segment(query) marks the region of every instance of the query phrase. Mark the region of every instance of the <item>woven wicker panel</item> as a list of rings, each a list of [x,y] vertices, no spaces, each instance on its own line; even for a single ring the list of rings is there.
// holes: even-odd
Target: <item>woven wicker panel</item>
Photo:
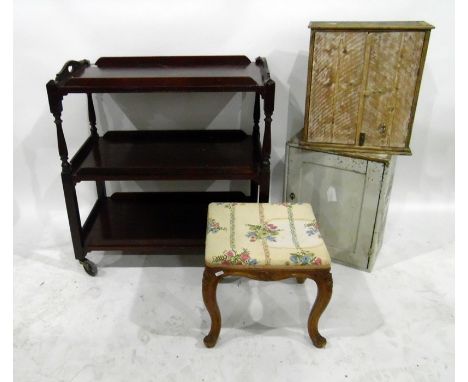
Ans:
[[[396,86],[399,60],[399,53],[403,34],[398,32],[389,32],[387,33],[369,33],[368,38],[368,43],[370,51],[367,78],[367,85],[364,94],[364,100],[361,132],[366,134],[365,140],[365,144],[375,146],[384,146],[387,142],[387,134],[390,126],[394,108],[394,90]]]
[[[362,84],[366,39],[367,32],[317,32],[315,35],[313,65],[310,94],[309,113],[310,124],[308,130],[309,140],[317,142],[331,142],[345,144],[354,144],[356,137],[356,129],[358,121],[359,103],[359,94]]]
[[[364,93],[364,102],[362,114],[362,123],[361,132],[366,134],[365,145],[404,147],[408,131],[408,126],[417,77],[424,36],[423,32],[381,32],[368,34],[368,44],[370,49],[366,89]]]
[[[419,62],[422,52],[424,40],[424,32],[416,32],[412,33],[403,33],[403,41],[400,52],[400,66],[398,76],[398,84],[395,93],[395,108],[392,123],[390,127],[388,145],[395,147],[404,147],[406,144],[412,110],[412,103],[416,101],[415,96],[415,92],[419,68],[420,70]]]

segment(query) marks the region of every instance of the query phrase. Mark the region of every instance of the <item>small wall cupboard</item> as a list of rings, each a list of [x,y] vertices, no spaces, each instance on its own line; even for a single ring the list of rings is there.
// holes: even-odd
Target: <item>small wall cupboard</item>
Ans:
[[[425,22],[310,22],[311,33],[305,114],[305,124],[302,142],[304,146],[321,149],[369,152],[386,152],[392,154],[411,154],[409,145],[419,91],[432,25]]]

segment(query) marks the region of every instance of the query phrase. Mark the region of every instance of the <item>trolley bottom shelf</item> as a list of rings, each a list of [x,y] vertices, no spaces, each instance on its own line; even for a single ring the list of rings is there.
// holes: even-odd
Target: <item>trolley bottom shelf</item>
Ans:
[[[205,241],[207,214],[207,207],[210,202],[247,202],[251,199],[241,192],[180,192],[175,193],[159,192],[152,193],[142,192],[115,193],[111,196],[97,201],[83,227],[85,241],[84,245],[87,252],[95,250],[121,250],[129,253],[148,252],[178,252],[186,250],[196,250],[196,253],[203,253]]]

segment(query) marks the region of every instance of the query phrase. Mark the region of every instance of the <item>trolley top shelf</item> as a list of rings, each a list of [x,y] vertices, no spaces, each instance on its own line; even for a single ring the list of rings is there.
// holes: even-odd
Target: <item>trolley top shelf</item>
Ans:
[[[196,92],[213,91],[220,92],[255,91],[262,92],[264,87],[274,82],[270,79],[268,67],[265,59],[260,57],[253,62],[245,56],[162,56],[160,57],[101,57],[92,65],[88,60],[74,61],[68,61],[57,75],[54,81],[50,81],[49,86],[53,86],[56,92],[62,95],[70,93],[102,93],[125,92],[154,92],[187,91]]]

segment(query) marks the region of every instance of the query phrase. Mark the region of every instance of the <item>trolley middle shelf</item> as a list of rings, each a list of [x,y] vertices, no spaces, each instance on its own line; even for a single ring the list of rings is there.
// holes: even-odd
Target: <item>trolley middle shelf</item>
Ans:
[[[239,130],[136,130],[134,131],[109,131],[101,137],[89,137],[78,151],[71,161],[72,172],[75,183],[86,180],[165,180],[188,179],[206,180],[237,179],[256,179],[259,171],[260,161],[260,143],[256,137]]]

